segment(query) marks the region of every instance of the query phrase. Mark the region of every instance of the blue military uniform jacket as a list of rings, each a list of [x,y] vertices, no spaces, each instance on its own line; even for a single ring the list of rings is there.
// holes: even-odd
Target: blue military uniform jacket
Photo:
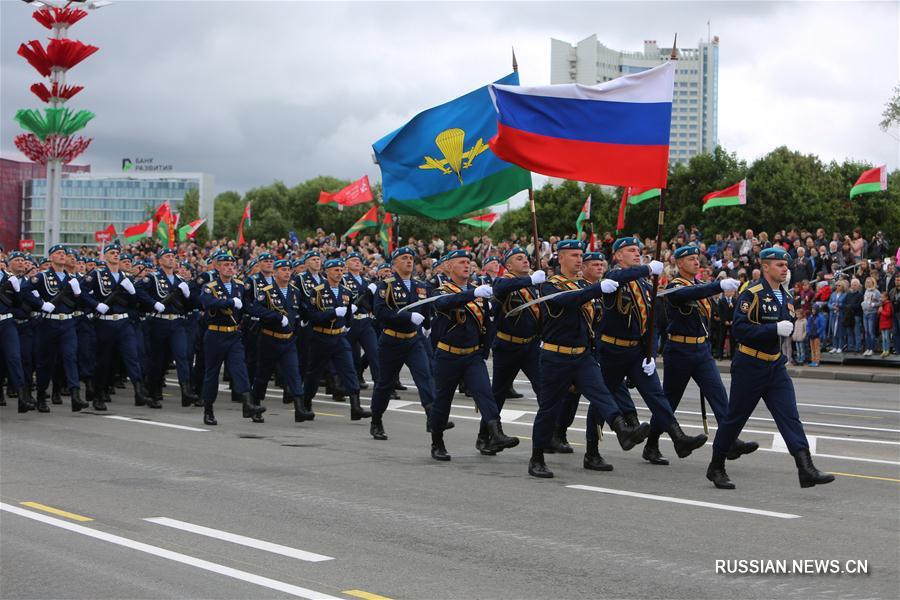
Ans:
[[[0,315],[5,314],[11,314],[14,319],[21,320],[28,319],[28,312],[27,307],[24,307],[19,292],[16,292],[9,279],[12,275],[4,270],[0,270]],[[25,284],[25,280],[20,283],[20,287]]]
[[[693,281],[679,276],[674,279],[667,285],[667,289],[675,290],[665,295],[665,304],[668,324],[667,333],[671,335],[700,338],[709,336],[711,318],[715,308],[709,298],[721,292],[721,284],[717,281],[707,284],[697,284]]]
[[[92,309],[96,309],[97,304],[102,303],[106,304],[109,308],[106,315],[125,314],[133,313],[137,305],[136,294],[130,294],[122,285],[126,277],[138,291],[132,278],[120,270],[118,273],[119,277],[117,282],[108,266],[96,270],[84,278],[84,283],[82,297],[86,303],[90,305]]]
[[[155,302],[163,303],[166,307],[162,314],[168,314],[183,315],[192,308],[190,299],[185,297],[178,286],[181,282],[188,283],[176,274],[172,276],[174,280],[171,284],[163,270],[160,269],[143,277],[136,287],[138,299],[155,315],[156,311],[151,309]]]
[[[352,317],[352,292],[339,283],[337,297],[333,293],[329,284],[323,278],[323,283],[314,286],[304,300],[304,305],[310,321],[314,326],[332,329],[344,328]],[[346,317],[337,317],[335,310],[338,306],[347,308]]]
[[[588,349],[592,346],[594,331],[595,313],[593,300],[601,296],[602,292],[599,284],[584,286],[579,281],[570,279],[562,275],[556,275],[551,277],[540,286],[540,296],[546,296],[563,291],[570,291],[543,303],[542,325],[542,339],[545,344],[554,344],[559,346]]]
[[[624,340],[638,341],[645,335],[649,319],[650,295],[653,284],[647,279],[650,270],[646,265],[628,268],[612,268],[605,277],[619,282],[619,289],[609,294],[603,294],[603,314],[598,333]]]
[[[43,302],[53,303],[56,307],[52,314],[72,314],[78,310],[78,302],[68,283],[69,276],[65,276],[63,281],[52,268],[38,273],[25,282],[21,287],[22,298],[36,311],[40,311]],[[81,296],[85,296],[83,288]]]
[[[435,313],[432,323],[431,342],[436,343],[441,342],[456,348],[471,348],[477,346],[485,346],[485,341],[490,338],[492,323],[490,319],[490,302],[483,298],[476,298],[474,294],[475,287],[470,286],[463,288],[449,281],[433,292],[442,297],[432,303]],[[485,347],[485,352],[489,349]]]
[[[402,280],[395,275],[391,275],[380,282],[374,300],[375,315],[382,328],[392,330],[401,334],[411,334],[416,332],[417,328],[410,319],[408,310],[400,314],[400,309],[408,305],[428,297],[429,289],[427,285],[413,278],[408,289]],[[426,317],[426,327],[428,322],[429,312],[424,306],[420,312]]]
[[[534,305],[510,317],[505,316],[508,312],[519,306],[537,298],[540,293],[533,287],[529,276],[515,277],[507,273],[493,280],[493,295],[496,300],[492,303],[494,310],[494,319],[497,331],[516,338],[527,339],[537,335],[541,326],[541,309],[540,305]]]
[[[781,340],[777,333],[777,322],[784,320],[793,320],[794,316],[793,296],[782,286],[782,302],[778,301],[771,287],[764,277],[749,284],[738,298],[734,314],[732,329],[735,341],[754,350],[772,355],[780,354]]]
[[[296,286],[300,288],[301,292],[307,300],[313,296],[315,287],[325,283],[325,277],[321,274],[318,275],[318,279],[317,281],[309,271],[304,271],[298,276]]]
[[[238,309],[233,306],[232,299],[237,298],[242,301],[243,306],[247,306],[248,299],[245,293],[245,289],[242,281],[238,279],[231,279],[231,291],[229,292],[220,277],[216,276],[213,280],[203,286],[200,296],[200,302],[205,312],[207,326],[228,327],[235,327],[239,324],[244,309]]]
[[[365,278],[361,276],[359,281],[356,277],[349,273],[344,273],[342,280],[342,286],[351,293],[351,300],[358,308],[356,315],[353,317],[367,315],[371,316],[373,312],[373,296],[371,292],[368,288],[370,282]]]
[[[304,312],[303,302],[300,290],[293,284],[289,282],[285,293],[276,284],[257,286],[256,295],[247,312],[260,319],[263,328],[281,334],[292,334],[299,319],[303,318]],[[282,327],[282,317],[287,317],[289,325]]]

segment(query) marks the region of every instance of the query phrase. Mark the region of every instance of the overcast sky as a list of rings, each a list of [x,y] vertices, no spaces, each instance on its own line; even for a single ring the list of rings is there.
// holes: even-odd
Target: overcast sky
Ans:
[[[242,191],[280,179],[290,186],[321,173],[349,179],[368,173],[374,184],[381,177],[371,159],[370,143],[399,126],[416,113],[487,83],[511,71],[510,48],[515,46],[522,84],[549,84],[551,37],[574,43],[596,32],[599,40],[615,50],[642,50],[643,40],[652,38],[665,47],[677,31],[680,47],[694,47],[707,36],[707,19],[720,39],[719,142],[749,161],[782,144],[829,160],[849,157],[898,168],[898,129],[886,135],[877,127],[884,104],[898,80],[898,2],[710,2],[338,3],[231,1],[208,2],[120,0],[94,13],[71,29],[69,37],[99,46],[100,51],[68,73],[68,82],[87,86],[69,105],[97,113],[84,132],[95,140],[80,162],[89,162],[95,172],[118,172],[123,157],[149,157],[180,170],[213,173],[217,192],[232,189]],[[30,17],[31,8],[17,0],[0,0],[2,95],[0,99],[0,149],[4,157],[22,158],[11,141],[20,131],[13,118],[16,109],[42,106],[27,88],[40,77],[16,52],[20,42],[48,38],[48,32]]]

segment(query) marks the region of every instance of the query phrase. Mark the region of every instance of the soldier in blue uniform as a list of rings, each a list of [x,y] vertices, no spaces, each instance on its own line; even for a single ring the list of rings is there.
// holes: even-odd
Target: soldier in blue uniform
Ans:
[[[34,275],[21,289],[22,299],[31,306],[34,311],[40,311],[40,320],[36,328],[36,355],[37,359],[36,404],[38,412],[50,412],[47,402],[47,390],[59,359],[62,364],[66,384],[69,390],[72,409],[76,413],[89,405],[80,398],[80,386],[77,368],[77,338],[73,314],[76,310],[83,294],[79,282],[65,273],[66,251],[62,245],[50,246],[48,254],[49,268]]]
[[[244,350],[238,326],[246,298],[243,281],[233,278],[236,266],[234,256],[220,251],[215,257],[216,276],[202,287],[200,302],[206,314],[206,331],[204,335],[204,379],[201,397],[204,404],[204,425],[217,426],[213,408],[218,392],[218,381],[220,369],[225,362],[231,376],[233,390],[241,398],[243,418],[259,419],[266,409],[253,404],[250,392],[250,383],[247,376]]]
[[[541,270],[531,273],[527,252],[519,247],[514,247],[505,252],[504,259],[505,275],[493,279],[493,311],[496,328],[492,344],[493,364],[492,394],[498,409],[502,409],[510,391],[515,377],[521,370],[529,380],[535,393],[540,392],[540,368],[539,363],[540,345],[541,307],[535,305],[510,317],[506,316],[509,311],[536,298],[538,294],[536,287],[546,282],[546,273]],[[483,417],[475,447],[483,454],[490,453],[485,447],[490,432]]]
[[[739,296],[733,318],[733,337],[738,345],[732,361],[730,399],[727,415],[720,423],[713,445],[713,454],[706,476],[719,489],[734,489],[735,485],[728,477],[723,463],[761,397],[773,417],[790,453],[795,458],[801,488],[833,482],[834,476],[818,470],[812,462],[808,442],[799,415],[793,385],[786,368],[787,360],[781,353],[781,338],[792,334],[794,313],[793,298],[783,285],[787,279],[789,271],[789,254],[780,247],[766,248],[760,254],[762,277],[749,285]]]
[[[16,320],[17,315],[21,316],[23,304],[20,293],[22,288],[22,280],[18,276],[0,268],[0,352],[2,356],[9,385],[16,393],[18,400],[18,412],[23,413],[36,408],[30,394],[30,390],[26,383],[22,365],[21,346]],[[10,254],[10,262],[21,259],[16,252]]]
[[[258,354],[259,361],[253,386],[253,404],[259,407],[265,396],[269,380],[275,369],[279,370],[287,398],[294,406],[294,421],[301,422],[314,419],[314,414],[303,406],[303,388],[300,376],[297,348],[294,338],[303,310],[300,290],[292,283],[292,266],[290,260],[282,259],[273,262],[272,284],[257,286],[255,299],[249,308],[250,312],[259,319]],[[263,422],[261,416],[257,422]]]
[[[191,374],[191,384],[193,395],[199,395],[202,403],[202,390],[205,377],[205,357],[204,344],[207,322],[206,312],[200,301],[202,291],[206,285],[216,278],[217,273],[213,266],[215,254],[206,259],[207,270],[200,273],[194,278],[190,286],[192,306],[197,310],[196,328],[194,365]]]
[[[727,411],[728,398],[717,367],[710,350],[710,322],[713,306],[709,299],[723,291],[739,289],[740,281],[728,278],[705,284],[697,284],[695,278],[700,269],[699,250],[696,246],[682,246],[673,253],[679,273],[667,286],[670,291],[663,302],[667,315],[667,342],[664,347],[665,369],[663,389],[673,411],[677,410],[689,380],[693,378],[708,401],[718,423],[723,422]],[[656,465],[666,465],[670,462],[660,452],[658,443],[660,431],[651,431],[643,451],[643,458]],[[736,440],[728,455],[732,460],[758,449],[758,443]]]
[[[351,293],[351,301],[357,308],[350,323],[350,329],[348,336],[353,352],[353,358],[359,384],[364,387],[361,350],[365,352],[366,357],[374,383],[379,379],[378,363],[377,338],[373,323],[373,296],[377,288],[376,284],[367,280],[361,273],[363,268],[362,257],[358,252],[350,252],[345,259],[347,271],[343,276],[342,283]]]
[[[549,279],[539,288],[542,296],[566,291],[544,303],[540,364],[542,376],[538,397],[540,405],[533,426],[533,448],[528,470],[530,475],[542,478],[552,478],[554,473],[545,464],[544,452],[550,445],[561,404],[569,387],[574,384],[584,395],[617,434],[620,445],[624,450],[629,450],[646,438],[649,428],[646,424],[631,425],[627,423],[606,385],[600,369],[592,353],[594,311],[593,300],[603,294],[614,292],[619,285],[617,281],[605,279],[593,285],[582,287],[575,281],[582,266],[582,244],[575,240],[563,240],[557,244],[560,274]]]
[[[158,270],[143,277],[137,287],[137,296],[145,306],[152,309],[149,318],[150,325],[149,332],[150,368],[148,379],[151,387],[151,392],[157,399],[162,395],[161,391],[166,363],[169,357],[174,358],[181,394],[181,406],[186,407],[193,405],[201,406],[198,396],[194,395],[190,388],[190,372],[188,358],[188,340],[184,320],[190,308],[191,291],[188,282],[176,274],[177,261],[174,249],[162,248],[157,253]]]
[[[519,439],[505,435],[500,424],[500,412],[491,390],[491,385],[485,362],[489,349],[488,342],[491,338],[489,331],[492,326],[489,316],[491,309],[488,299],[493,293],[490,285],[484,284],[474,287],[470,285],[471,256],[466,250],[452,250],[445,261],[450,279],[433,293],[441,297],[432,303],[435,313],[432,323],[431,341],[435,346],[434,375],[435,387],[435,400],[432,410],[432,436],[431,455],[435,460],[448,461],[452,458],[446,450],[443,434],[449,415],[454,392],[459,382],[464,381],[480,412],[488,434],[483,446],[489,455],[518,445]]]
[[[78,343],[77,359],[79,376],[85,387],[85,401],[90,403],[94,409],[105,410],[105,406],[101,408],[103,398],[98,389],[94,384],[95,379],[97,354],[96,339],[96,313],[88,308],[86,302],[81,302],[80,309],[74,312],[76,325],[76,335]],[[86,277],[91,272],[86,270],[86,263],[73,251],[71,258],[74,262],[74,268],[70,271],[84,288],[87,282]]]
[[[419,327],[427,320],[425,314],[416,310],[399,312],[403,307],[428,297],[428,286],[412,278],[415,250],[408,247],[401,247],[393,251],[391,258],[393,274],[385,278],[378,284],[374,305],[375,316],[383,329],[378,341],[379,372],[380,378],[374,387],[371,405],[372,415],[370,434],[377,440],[388,440],[383,425],[382,417],[387,408],[394,384],[403,365],[407,365],[417,388],[420,400],[426,413],[426,430],[431,431],[431,413],[434,396],[434,383],[430,364]]]
[[[352,302],[352,293],[342,283],[344,264],[341,259],[330,259],[325,262],[325,277],[322,283],[314,286],[305,300],[305,307],[311,326],[309,337],[310,366],[303,383],[304,391],[304,407],[312,414],[311,403],[319,387],[319,379],[331,363],[349,398],[351,411],[351,420],[358,420],[371,417],[372,413],[361,408],[358,381],[353,363],[352,352],[347,336],[347,324],[358,309]]]
[[[648,329],[651,284],[648,277],[661,274],[663,266],[660,261],[653,261],[648,265],[641,265],[641,249],[643,245],[637,237],[626,237],[615,240],[613,247],[616,266],[606,274],[607,278],[615,279],[620,285],[618,289],[603,295],[603,316],[601,321],[598,356],[606,385],[615,390],[628,376],[652,412],[651,427],[653,431],[664,431],[669,433],[678,456],[683,459],[707,442],[707,435],[687,436],[676,420],[672,407],[666,398],[656,372],[655,357],[647,359],[642,341],[646,335],[654,335]],[[620,409],[631,423],[638,423],[636,411],[630,397],[617,396]]]
[[[255,374],[258,363],[258,339],[260,326],[258,317],[246,311],[244,322],[242,326],[243,342],[246,354],[248,376],[251,382],[255,381]],[[271,253],[263,252],[255,258],[258,272],[245,278],[245,286],[249,298],[256,298],[261,287],[273,285],[274,267],[275,258]]]

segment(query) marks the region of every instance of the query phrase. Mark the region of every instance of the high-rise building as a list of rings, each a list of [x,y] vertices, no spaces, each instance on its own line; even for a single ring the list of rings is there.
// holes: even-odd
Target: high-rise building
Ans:
[[[692,157],[698,154],[711,152],[717,145],[718,57],[719,37],[715,36],[708,42],[700,42],[697,48],[681,48],[677,49],[678,63],[676,69],[670,142],[670,164],[685,163]],[[551,84],[575,83],[594,85],[625,75],[644,71],[670,59],[671,48],[660,48],[654,40],[644,41],[643,52],[627,52],[610,49],[598,41],[595,34],[575,44],[555,39],[551,40]]]

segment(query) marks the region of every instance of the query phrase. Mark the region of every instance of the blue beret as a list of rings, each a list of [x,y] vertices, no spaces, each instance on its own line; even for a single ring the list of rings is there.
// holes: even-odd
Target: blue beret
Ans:
[[[276,260],[274,263],[274,268],[276,269],[284,267],[292,268],[292,263],[290,260],[284,259],[279,259],[281,260]]]
[[[87,263],[97,263],[98,261],[98,259],[94,257],[90,256],[85,259],[86,264]]]
[[[592,252],[585,252],[582,257],[582,262],[584,263],[596,260],[601,261],[605,261],[606,259],[605,255],[601,252],[594,251]]]
[[[234,256],[226,252],[218,252],[214,258],[218,261],[237,262]]]
[[[253,258],[246,265],[247,269],[251,269],[258,264],[258,263],[260,259],[258,258]]]
[[[387,263],[382,263],[378,265],[377,270],[379,271],[385,269],[391,269],[391,265]]]
[[[106,262],[98,259],[96,262],[96,266],[99,268],[105,267],[106,266]]]
[[[321,255],[319,251],[314,249],[308,251],[304,254],[303,259],[304,261],[312,257],[321,257]]]
[[[565,239],[567,240],[562,240],[557,243],[557,251],[568,250],[583,250],[584,248],[582,241],[571,239]]]
[[[66,251],[65,247],[61,244],[55,244],[49,248],[49,250],[47,254],[48,256],[52,254],[57,251],[61,250]]]
[[[123,253],[121,254],[120,255],[120,260],[129,260],[129,261],[133,260],[133,255],[132,255],[128,253]]]
[[[85,260],[84,259],[77,251],[73,251],[72,254],[75,258],[77,262],[82,262]]]
[[[760,254],[760,260],[784,260],[789,261],[790,257],[788,253],[781,247],[771,247],[763,250]]]
[[[37,261],[39,265],[42,265],[50,262],[49,257],[40,257]]]
[[[17,258],[21,258],[25,259],[27,257],[26,256],[23,252],[19,251],[13,251],[8,255],[8,259],[11,260]]]
[[[415,252],[411,247],[406,246],[395,249],[392,253],[391,256],[391,261],[403,255],[407,254],[414,257],[415,256]]]
[[[447,261],[459,258],[466,258],[471,259],[472,257],[471,253],[464,249],[454,249],[449,252],[445,255],[444,260]]]
[[[327,269],[337,267],[344,267],[344,260],[337,258],[333,258],[325,261],[324,264],[324,269]]]
[[[491,262],[495,262],[499,263],[501,262],[501,258],[497,256],[488,256],[490,257],[486,257],[483,263],[482,268]]]
[[[696,246],[686,245],[678,248],[674,251],[673,255],[675,259],[679,259],[685,257],[695,255],[699,255],[699,250]]]
[[[514,246],[516,247],[511,248],[505,252],[503,259],[503,263],[507,262],[511,257],[517,254],[523,254],[527,255],[527,252],[522,248],[518,246]]]
[[[267,260],[275,260],[274,256],[271,253],[265,252],[263,253],[262,253],[256,258],[257,262]]]
[[[160,248],[157,252],[157,258],[161,258],[163,256],[167,254],[175,254],[175,250],[171,248]]]
[[[104,246],[103,251],[104,254],[110,251],[116,250],[117,251],[121,251],[121,246],[117,243],[119,242],[113,242]]]
[[[67,255],[77,255],[77,251],[73,248],[65,248],[65,251]]]
[[[643,244],[639,238],[631,236],[617,239],[614,243],[612,247],[613,251],[617,251],[622,248],[630,246],[636,246],[639,248],[643,248]]]
[[[345,260],[348,260],[354,258],[358,259],[362,262],[363,261],[363,257],[360,253],[353,251],[355,252],[351,252],[346,256]]]
[[[304,265],[304,260],[301,258],[292,261],[292,264],[291,262],[293,268]]]

